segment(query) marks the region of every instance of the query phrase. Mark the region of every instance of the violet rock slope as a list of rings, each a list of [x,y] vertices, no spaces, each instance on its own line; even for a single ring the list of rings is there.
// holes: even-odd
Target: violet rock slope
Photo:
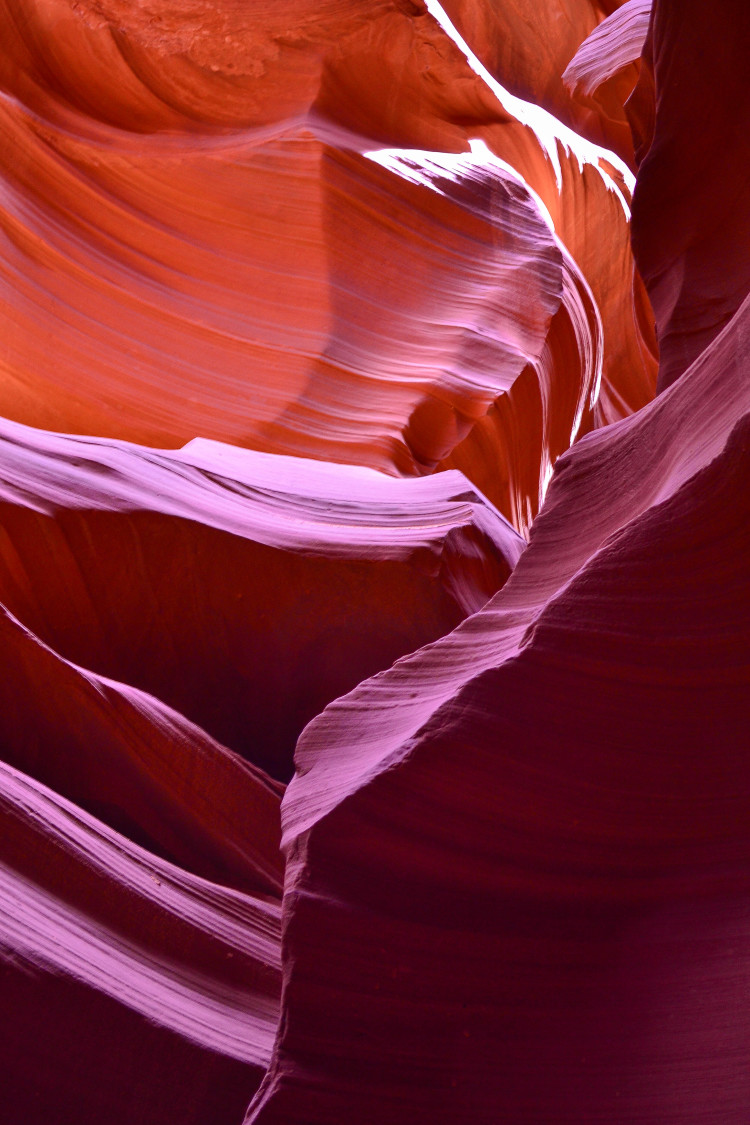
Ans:
[[[740,0],[358,1],[0,0],[0,652],[0,1118],[9,1125],[496,1125],[746,1125],[750,957],[750,243],[748,239],[748,9]]]

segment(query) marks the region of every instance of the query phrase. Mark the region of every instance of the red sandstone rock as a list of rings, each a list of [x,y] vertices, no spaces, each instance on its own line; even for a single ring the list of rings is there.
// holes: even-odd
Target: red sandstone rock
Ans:
[[[688,1120],[743,1121],[747,1101],[741,1052],[748,1021],[737,1011],[748,957],[746,883],[750,797],[746,781],[748,599],[750,430],[748,303],[681,381],[636,416],[587,437],[561,459],[529,546],[504,589],[465,625],[334,703],[306,729],[297,748],[297,772],[282,805],[285,849],[284,1012],[274,1062],[247,1120],[254,1122],[452,1122],[469,1112],[475,1121]],[[695,1086],[695,1057],[715,1083]]]
[[[663,0],[655,8],[640,103],[647,102],[652,89],[655,97],[655,124],[651,131],[643,105],[639,103],[642,155],[633,215],[633,245],[654,310],[661,355],[659,386],[663,390],[682,374],[730,320],[750,290],[750,209],[747,204],[747,169],[750,157],[750,103],[747,96],[746,61],[750,38],[750,7],[739,0],[710,5]]]
[[[748,812],[749,460],[747,209],[743,204],[747,104],[741,79],[749,29],[744,4],[658,1],[639,65],[646,4],[603,0],[392,0],[364,1],[0,0],[0,298],[5,315],[1,368],[0,504],[0,639],[7,662],[0,685],[0,946],[4,1122],[233,1125],[260,1084],[246,1120],[265,1125],[618,1122],[745,1125]],[[633,155],[639,159],[634,246],[656,314],[662,358],[658,400],[651,310],[629,246]],[[279,784],[258,766],[288,777],[295,736],[303,730],[283,808],[286,873],[278,851]],[[491,505],[531,537],[528,549]]]
[[[503,90],[456,44],[442,8],[409,4],[293,6],[253,8],[251,24],[227,5],[205,13],[200,4],[8,2],[3,126],[5,247],[0,275],[7,311],[0,412],[41,427],[175,446],[200,434],[271,452],[370,465],[394,474],[430,471],[469,439],[476,422],[480,447],[494,416],[518,415],[523,402],[555,403],[555,420],[541,407],[518,420],[543,434],[533,462],[514,465],[502,423],[493,435],[506,482],[489,496],[524,526],[537,510],[550,462],[580,428],[578,401],[591,399],[590,420],[609,421],[643,405],[653,393],[654,363],[632,310],[626,186],[607,155]],[[540,196],[591,297],[585,351],[601,354],[601,375],[580,355],[557,367],[559,325],[551,326],[566,284],[558,250],[530,188]],[[538,389],[504,400],[527,367],[535,368]],[[364,156],[385,147],[406,149],[383,168]],[[479,149],[469,157],[470,142],[482,139],[510,170]],[[404,175],[409,160],[417,160],[421,176]],[[576,368],[582,376],[578,393],[569,393]],[[507,482],[525,482],[518,496]]]
[[[621,101],[610,96],[598,102],[590,98],[593,90],[581,88],[571,91],[566,82],[566,66],[587,37],[596,38],[603,19],[607,24],[619,17],[621,0],[556,0],[542,5],[529,0],[446,0],[445,9],[473,49],[496,78],[515,94],[543,107],[585,136],[617,152],[628,161],[632,161],[632,143]]]
[[[0,633],[7,667],[0,686],[0,736],[5,760],[70,798],[131,838],[197,874],[265,895],[279,895],[283,876],[279,853],[279,787],[158,700],[127,685],[107,680],[68,663],[37,639],[3,608],[0,612]]]
[[[407,653],[439,637],[482,606],[505,581],[526,543],[456,471],[423,480],[392,480],[370,470],[263,455],[199,440],[174,453],[116,443],[48,434],[0,422],[0,602],[58,653],[91,671],[150,692],[256,764],[285,781],[291,775],[294,744],[305,723],[337,696]],[[4,716],[15,732],[24,731],[23,715],[39,688],[41,672],[30,660],[23,689],[6,680],[9,703],[18,698],[17,717]],[[81,713],[67,719],[59,696],[77,694],[73,686],[48,693],[55,702],[49,722],[84,726]],[[252,805],[249,795],[227,778],[238,808]],[[156,718],[156,736],[164,724],[171,731],[177,718]],[[213,746],[200,752],[223,762],[223,749]],[[180,765],[165,787],[180,786]],[[120,688],[107,687],[117,711]],[[59,675],[78,677],[57,660]],[[135,692],[137,710],[150,709]],[[56,657],[39,655],[50,668]],[[89,691],[95,702],[103,689]]]
[[[652,0],[627,0],[624,4],[603,21],[580,46],[564,72],[563,79],[573,94],[594,99],[605,119],[625,120],[627,112],[626,104],[639,77],[641,56],[649,27]]]
[[[570,89],[579,89],[585,94],[593,94],[606,82],[639,59],[646,39],[652,6],[651,0],[628,0],[598,26],[581,45],[566,69],[563,77]]]
[[[226,1121],[239,1111],[258,1082],[269,1057],[278,1008],[278,904],[217,886],[151,855],[24,774],[0,765],[0,809],[3,855],[0,870],[0,914],[3,1105],[3,1121],[94,1120],[102,1113],[108,1121],[168,1125],[177,1107],[183,1120],[200,1123],[215,1115]]]

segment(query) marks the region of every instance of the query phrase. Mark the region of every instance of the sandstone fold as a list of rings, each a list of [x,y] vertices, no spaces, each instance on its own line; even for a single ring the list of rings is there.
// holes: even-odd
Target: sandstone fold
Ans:
[[[637,415],[585,438],[561,458],[528,548],[502,592],[457,630],[331,705],[303,734],[282,812],[287,869],[284,905],[284,1014],[273,1060],[248,1122],[454,1121],[468,1109],[476,1121],[644,1120],[644,1114],[698,1121],[720,1103],[725,1120],[740,1121],[745,1097],[740,1054],[746,1023],[727,1028],[725,1012],[736,1008],[748,962],[746,886],[748,791],[743,779],[748,715],[747,639],[750,623],[747,489],[750,423],[746,304],[680,382]],[[696,1045],[721,1090],[690,1087],[693,1063],[685,1039]]]
[[[602,114],[616,112],[620,120],[624,119],[627,113],[627,102],[639,77],[641,57],[649,28],[652,0],[628,0],[598,25],[578,49],[563,73],[564,82],[574,94],[593,97],[600,107]]]
[[[279,896],[283,875],[279,854],[279,786],[152,696],[70,664],[43,644],[2,606],[0,610],[0,630],[7,666],[0,691],[0,732],[5,760],[69,797],[124,834],[196,874],[262,894]]]
[[[746,1125],[750,956],[748,732],[750,728],[750,214],[747,206],[749,5],[738,0],[137,0],[0,0],[0,1027],[0,1119],[15,1125],[383,1125]]]
[[[629,162],[632,158],[632,144],[622,106],[613,101],[606,108],[592,101],[590,89],[569,89],[565,67],[583,42],[600,34],[600,29],[619,17],[621,0],[554,0],[544,5],[522,0],[446,0],[445,10],[475,52],[495,77],[514,94],[544,108],[580,133],[616,152]]]
[[[608,147],[599,147],[531,101],[537,89],[492,76],[439,4],[284,6],[280,13],[260,4],[242,17],[229,4],[209,13],[198,3],[132,6],[114,2],[4,0],[8,39],[0,80],[2,180],[0,290],[7,312],[0,390],[1,414],[40,428],[175,447],[199,435],[262,451],[369,466],[397,476],[432,472],[472,437],[484,448],[488,424],[505,467],[493,500],[523,531],[538,508],[553,460],[564,447],[540,404],[556,401],[560,429],[574,435],[642,407],[653,391],[655,369],[644,304],[634,288],[627,219],[631,181],[627,165]],[[591,292],[588,351],[601,349],[601,376],[580,357],[556,367],[557,312],[566,284],[561,244]],[[509,415],[543,434],[518,464],[518,447],[492,419]],[[605,12],[589,4],[567,36],[584,38]],[[512,12],[513,42],[523,39],[524,9]],[[575,422],[579,398],[592,400],[582,425]],[[540,25],[523,49],[525,58],[545,32]],[[604,229],[612,254],[600,253]],[[569,393],[577,369],[580,392]]]
[[[229,1120],[256,1087],[269,1057],[278,1011],[279,971],[279,902],[260,899],[206,881],[152,855],[20,771],[0,766],[0,815],[3,825],[3,855],[0,867],[0,929],[5,1120],[14,1123],[45,1118],[93,1120],[102,1112],[111,1121],[169,1122],[177,1106],[185,1121],[202,1122],[214,1114]]]
[[[164,452],[102,440],[51,435],[12,424],[0,423],[0,602],[43,642],[35,656],[17,660],[24,687],[8,678],[5,721],[21,737],[43,667],[54,684],[59,678],[69,686],[43,695],[51,727],[109,721],[98,699],[105,693],[130,735],[116,735],[124,769],[128,763],[127,743],[142,728],[145,754],[155,752],[166,768],[167,751],[145,749],[153,741],[167,748],[176,739],[205,764],[206,778],[224,788],[217,804],[250,810],[252,771],[242,780],[242,766],[223,750],[227,745],[267,773],[286,781],[292,770],[294,744],[302,726],[336,696],[447,631],[481,607],[505,582],[526,544],[503,517],[456,470],[422,480],[391,479],[372,470],[248,452],[217,443],[196,440],[180,451]],[[178,764],[165,782],[166,791],[178,784]],[[26,652],[37,642],[15,631]],[[192,732],[182,715],[210,733]],[[88,685],[93,674],[116,682]],[[254,831],[249,821],[235,843]]]

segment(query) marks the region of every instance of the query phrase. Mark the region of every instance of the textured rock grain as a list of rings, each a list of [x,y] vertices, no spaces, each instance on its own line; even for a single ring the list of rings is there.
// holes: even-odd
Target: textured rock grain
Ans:
[[[287,1125],[747,1125],[750,646],[750,246],[746,200],[748,6],[738,0],[375,0],[0,0],[0,883],[0,1117],[6,1125]]]

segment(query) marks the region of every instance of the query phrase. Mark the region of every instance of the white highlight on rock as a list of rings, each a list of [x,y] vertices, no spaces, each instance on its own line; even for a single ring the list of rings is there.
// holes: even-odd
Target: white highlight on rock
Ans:
[[[586,405],[593,409],[600,395],[603,370],[603,326],[597,301],[582,271],[556,232],[553,220],[544,202],[518,171],[491,151],[483,139],[474,138],[469,141],[471,151],[456,154],[433,151],[394,148],[369,151],[362,155],[409,182],[444,195],[439,181],[459,182],[463,178],[469,178],[474,171],[490,172],[494,168],[519,184],[533,201],[541,217],[553,235],[563,257],[563,300],[572,321],[585,367],[592,372],[588,393],[581,396],[572,425],[570,444],[574,443],[578,435]],[[553,472],[552,462],[543,463],[540,497],[542,503]],[[590,303],[594,318],[593,327],[589,324],[574,283],[583,289]],[[629,216],[629,212],[619,190],[615,188]]]
[[[482,170],[489,163],[484,154],[493,155],[481,141],[470,141],[471,152],[451,153],[437,151],[399,148],[381,149],[364,152],[364,156],[407,181],[444,195],[437,181],[446,179],[456,183],[470,175],[473,169]],[[483,150],[474,147],[483,144]],[[515,177],[521,179],[516,172]]]
[[[451,21],[438,0],[424,0],[428,11],[465,57],[472,70],[483,80],[506,111],[534,132],[554,169],[558,190],[563,184],[558,144],[562,145],[566,152],[575,154],[582,172],[584,164],[589,164],[597,170],[608,189],[616,194],[628,219],[630,215],[629,205],[617,183],[600,163],[604,160],[619,172],[631,194],[635,185],[635,177],[625,163],[614,153],[583,138],[544,109],[511,94],[491,75],[471,50]]]
[[[407,181],[444,195],[437,181],[447,179],[456,183],[470,175],[473,170],[484,171],[493,168],[498,169],[521,185],[535,203],[546,225],[555,234],[554,224],[548,209],[540,197],[518,171],[491,151],[483,139],[473,138],[469,139],[470,152],[448,153],[439,151],[395,148],[373,150],[364,152],[364,156]]]

